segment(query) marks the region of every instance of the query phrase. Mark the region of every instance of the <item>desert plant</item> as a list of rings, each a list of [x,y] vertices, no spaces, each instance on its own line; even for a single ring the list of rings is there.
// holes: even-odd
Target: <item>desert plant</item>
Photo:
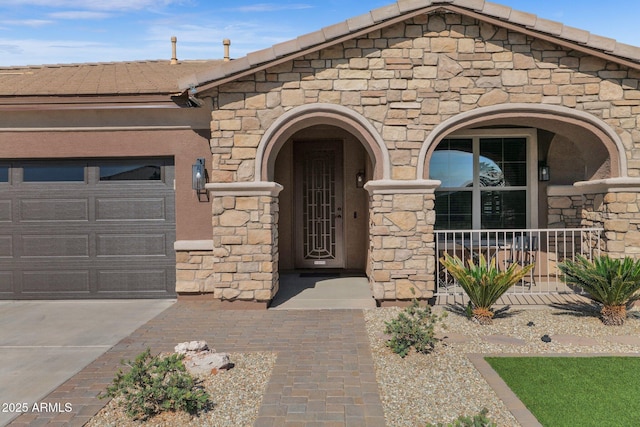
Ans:
[[[602,305],[600,313],[602,322],[607,325],[622,325],[627,317],[627,310],[636,300],[640,299],[640,261],[628,257],[622,258],[611,258],[606,255],[596,257],[591,261],[582,256],[578,255],[575,261],[567,260],[558,265],[566,283],[580,287],[586,291],[589,298]]]
[[[181,410],[193,414],[209,406],[209,395],[186,370],[182,360],[184,356],[176,354],[162,357],[158,355],[152,356],[148,347],[144,352],[138,355],[134,361],[121,361],[121,364],[131,368],[125,373],[120,369],[107,391],[97,396],[101,398],[110,397],[114,398],[121,397],[125,406],[127,414],[134,419],[144,419],[165,411],[177,411]]]
[[[488,411],[485,407],[477,414],[472,418],[468,416],[461,416],[457,418],[454,422],[446,425],[442,423],[434,424],[427,424],[427,427],[497,427],[496,423],[492,421],[487,417]]]
[[[493,304],[511,287],[523,279],[535,265],[533,264],[521,266],[515,263],[510,265],[507,269],[502,271],[497,268],[495,257],[488,262],[481,253],[476,264],[473,258],[469,259],[466,267],[461,259],[445,253],[444,257],[440,259],[441,263],[458,282],[469,298],[472,317],[481,324],[491,324],[494,313],[492,309]]]
[[[402,357],[406,356],[413,346],[417,352],[426,354],[433,350],[437,341],[434,329],[437,323],[441,321],[446,317],[447,312],[439,316],[431,312],[430,306],[420,307],[418,301],[414,299],[411,306],[406,308],[392,321],[386,322],[385,333],[392,335],[386,345]]]

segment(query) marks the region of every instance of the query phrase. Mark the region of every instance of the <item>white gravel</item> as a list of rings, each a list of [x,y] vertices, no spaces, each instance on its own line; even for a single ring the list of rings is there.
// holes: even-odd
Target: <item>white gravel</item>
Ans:
[[[388,337],[383,334],[385,322],[394,319],[401,310],[396,308],[366,310],[365,315],[387,426],[414,426],[440,422],[446,423],[451,422],[461,415],[475,415],[485,406],[489,411],[489,417],[502,426],[512,427],[520,425],[465,355],[472,353],[487,354],[505,353],[538,354],[565,353],[636,353],[640,350],[639,346],[616,343],[614,336],[640,336],[640,320],[628,318],[623,327],[605,327],[597,317],[549,308],[511,309],[511,316],[494,319],[493,325],[481,326],[458,314],[449,313],[445,321],[447,329],[437,328],[439,336],[451,336],[451,340],[445,340],[436,345],[435,351],[427,355],[411,352],[404,360],[391,351],[385,344]],[[493,335],[513,337],[524,341],[524,345],[490,343],[485,338]],[[575,336],[596,340],[596,345],[580,345],[565,336]],[[553,338],[550,343],[542,342],[541,337],[546,334]],[[436,306],[433,311],[440,314],[445,308]],[[531,321],[535,326],[526,326]]]

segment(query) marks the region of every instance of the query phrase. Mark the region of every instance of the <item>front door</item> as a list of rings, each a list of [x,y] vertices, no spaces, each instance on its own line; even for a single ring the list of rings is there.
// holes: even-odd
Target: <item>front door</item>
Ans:
[[[344,268],[343,245],[343,208],[342,145],[341,141],[298,141],[294,145],[295,173],[295,238],[296,268]]]

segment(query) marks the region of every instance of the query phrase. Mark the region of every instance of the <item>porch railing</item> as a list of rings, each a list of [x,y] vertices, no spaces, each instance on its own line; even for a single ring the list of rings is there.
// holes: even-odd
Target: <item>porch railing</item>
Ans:
[[[581,228],[577,229],[529,229],[507,230],[459,230],[435,231],[436,247],[436,296],[463,295],[463,290],[439,261],[447,253],[465,260],[478,259],[481,253],[488,260],[494,259],[498,268],[505,269],[514,263],[520,265],[535,263],[535,267],[524,279],[509,290],[507,294],[537,294],[582,293],[582,289],[571,289],[562,281],[558,264],[567,259],[573,260],[579,254],[589,259],[600,255],[603,229],[597,228]]]

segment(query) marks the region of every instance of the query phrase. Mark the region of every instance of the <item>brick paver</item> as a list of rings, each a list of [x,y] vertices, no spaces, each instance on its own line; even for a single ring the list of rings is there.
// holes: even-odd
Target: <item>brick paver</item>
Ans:
[[[55,390],[42,401],[72,403],[73,412],[61,414],[55,413],[25,414],[17,418],[11,425],[83,425],[106,403],[95,396],[112,381],[122,359],[131,359],[148,347],[154,352],[172,351],[176,343],[194,340],[206,340],[211,347],[223,352],[245,352],[270,351],[279,354],[266,390],[255,426],[307,425],[340,426],[385,426],[384,418],[362,310],[241,311],[219,310],[211,303],[188,301],[179,301],[168,309],[126,338]]]

